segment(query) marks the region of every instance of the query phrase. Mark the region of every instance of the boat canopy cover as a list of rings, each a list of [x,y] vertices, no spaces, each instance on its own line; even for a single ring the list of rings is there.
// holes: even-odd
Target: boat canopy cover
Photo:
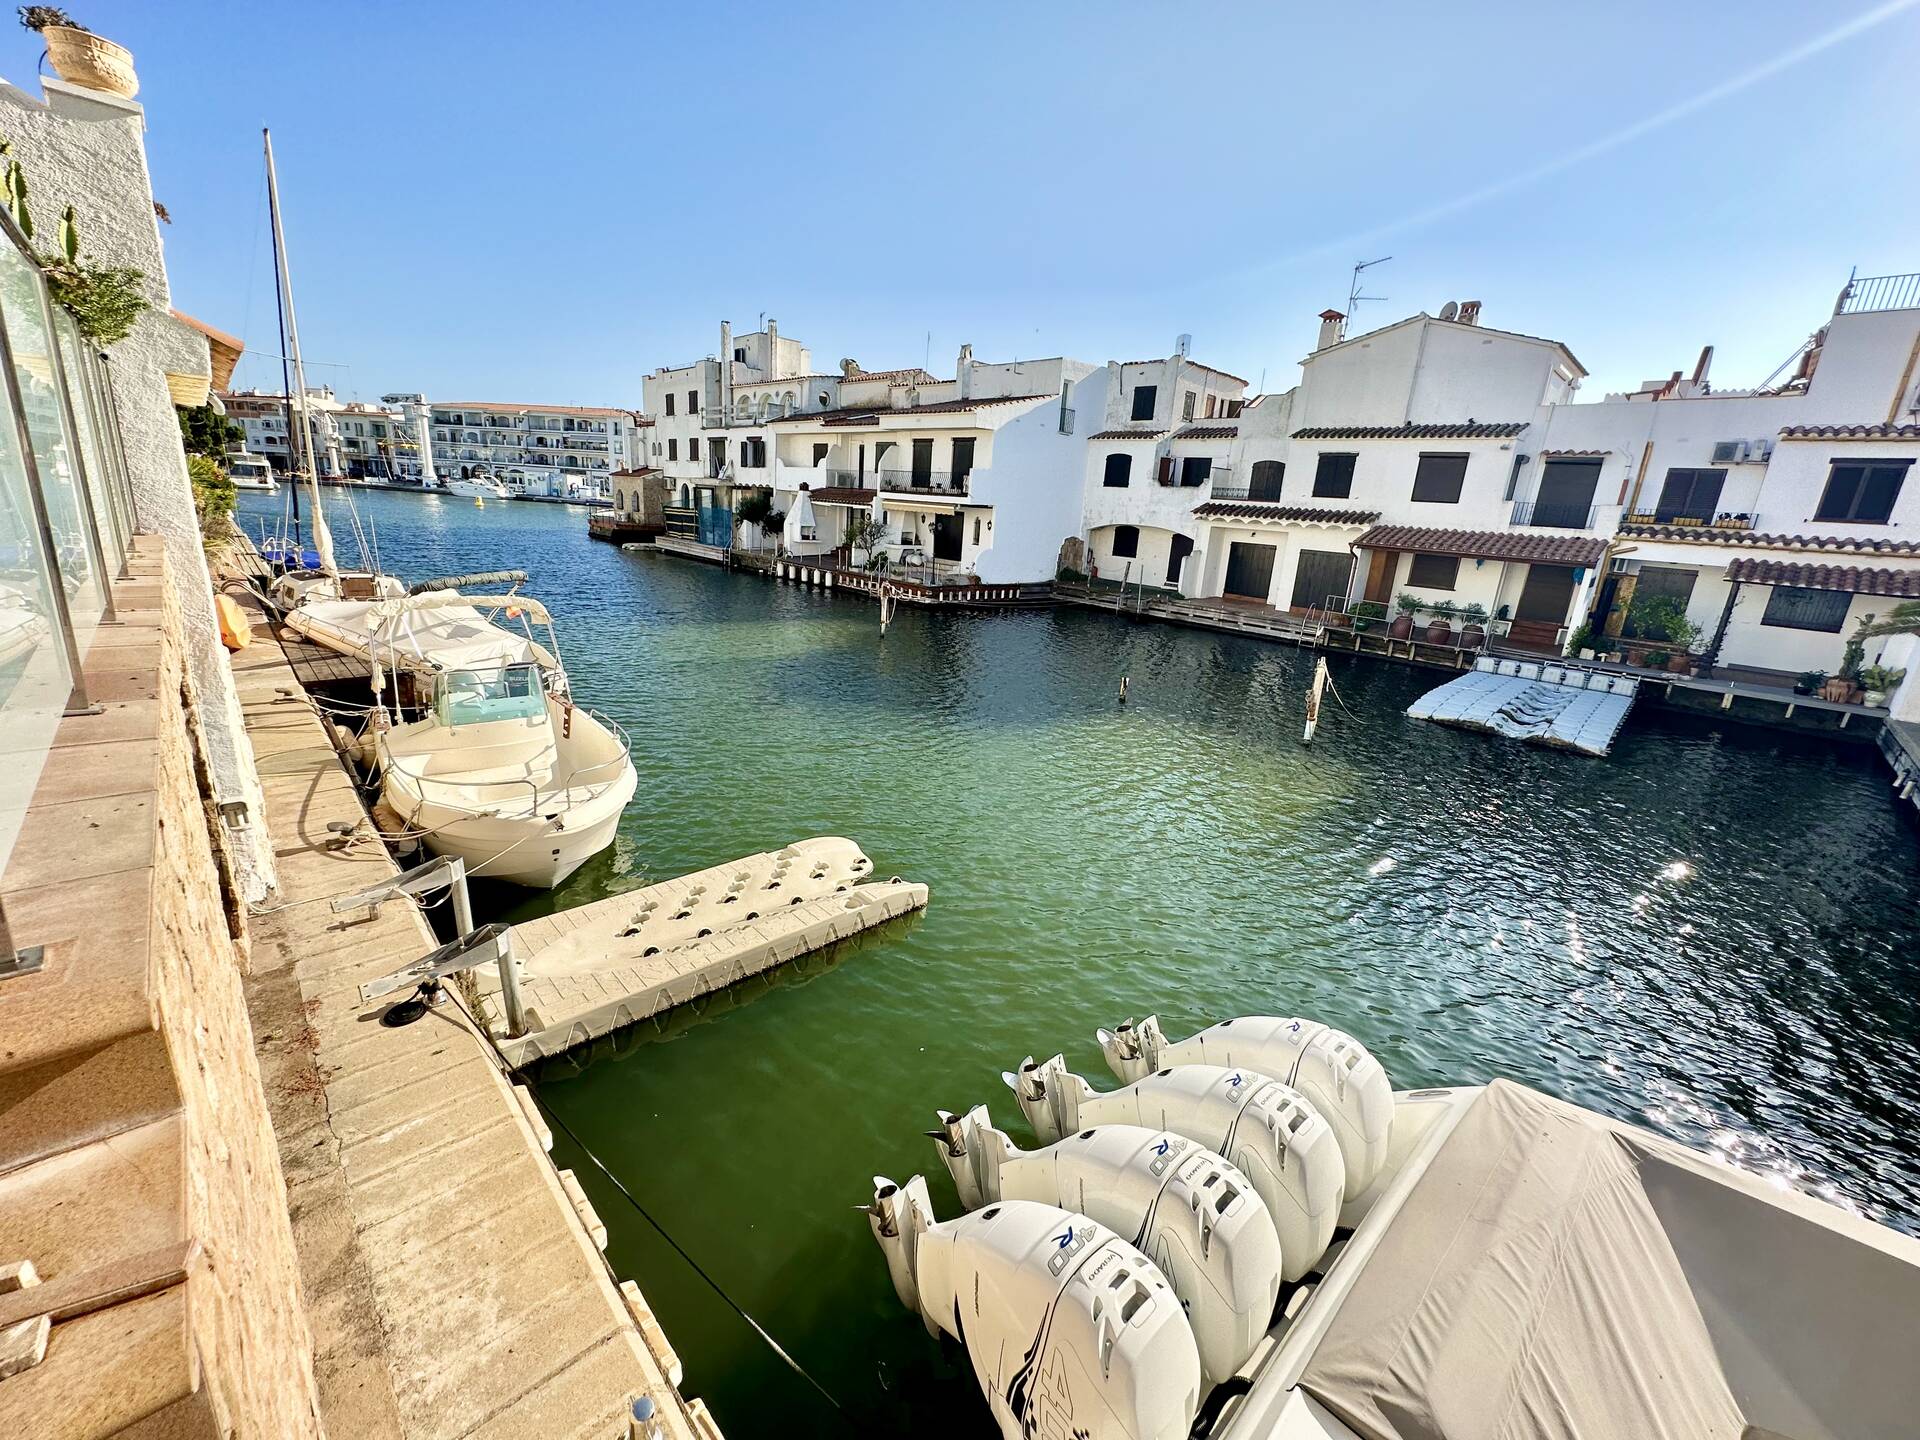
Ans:
[[[1368,1440],[1732,1440],[1773,1433],[1750,1425],[1702,1311],[1702,1296],[1723,1327],[1725,1278],[1701,1274],[1700,1247],[1685,1239],[1689,1264],[1676,1253],[1672,1211],[1672,1167],[1700,1175],[1702,1162],[1680,1147],[1508,1082],[1496,1081],[1475,1102],[1414,1185],[1307,1361],[1299,1385]],[[1726,1206],[1709,1227],[1736,1232],[1748,1177],[1725,1172],[1735,1183],[1698,1185],[1692,1221],[1709,1205]],[[1782,1293],[1775,1303],[1791,1310],[1796,1297]]]
[[[380,601],[368,610],[369,627],[377,626],[404,613],[453,607],[466,607],[481,610],[506,610],[523,613],[536,624],[552,624],[551,617],[544,604],[528,595],[472,595],[450,590],[439,590]]]
[[[325,601],[308,603],[290,614],[288,623],[296,631],[351,655],[428,672],[459,669],[478,670],[530,660],[552,668],[559,663],[551,652],[525,635],[493,623],[489,616],[454,594],[448,603],[420,611],[382,612],[403,602]]]

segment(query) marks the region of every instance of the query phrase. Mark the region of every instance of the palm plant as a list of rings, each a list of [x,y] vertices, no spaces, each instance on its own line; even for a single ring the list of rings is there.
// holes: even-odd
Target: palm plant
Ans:
[[[1908,634],[1920,634],[1920,600],[1909,600],[1897,604],[1878,622],[1865,625],[1857,632],[1860,636],[1869,637]]]

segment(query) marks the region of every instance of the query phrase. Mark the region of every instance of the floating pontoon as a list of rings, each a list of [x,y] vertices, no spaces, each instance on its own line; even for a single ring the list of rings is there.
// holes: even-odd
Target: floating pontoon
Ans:
[[[1636,677],[1548,662],[1533,662],[1482,656],[1471,671],[1422,696],[1405,713],[1414,718],[1492,733],[1527,742],[1597,756],[1608,754],[1640,685]]]

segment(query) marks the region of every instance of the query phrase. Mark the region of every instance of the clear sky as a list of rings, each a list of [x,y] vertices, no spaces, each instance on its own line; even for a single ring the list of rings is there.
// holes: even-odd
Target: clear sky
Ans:
[[[828,370],[844,355],[873,370],[923,362],[947,375],[962,341],[985,360],[1064,354],[1091,361],[1164,355],[1188,331],[1198,358],[1279,390],[1293,383],[1323,307],[1343,305],[1355,261],[1392,255],[1368,276],[1362,328],[1465,297],[1484,301],[1483,323],[1563,339],[1593,372],[1589,396],[1687,366],[1712,341],[1720,385],[1757,384],[1825,317],[1846,275],[1920,271],[1920,0],[1720,3],[1239,4],[968,0],[966,4],[390,4],[73,0],[77,18],[135,51],[176,306],[276,351],[259,130],[273,127],[310,379],[363,399],[402,389],[439,397],[638,405],[643,374],[715,351],[722,318],[748,331],[768,312]],[[38,38],[9,28],[0,73],[29,84]],[[277,363],[248,358],[239,382],[277,384]]]

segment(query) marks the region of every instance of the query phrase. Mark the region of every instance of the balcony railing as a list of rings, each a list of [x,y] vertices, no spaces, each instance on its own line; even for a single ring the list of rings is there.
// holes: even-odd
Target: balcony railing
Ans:
[[[1209,498],[1216,500],[1229,500],[1265,503],[1282,503],[1282,497],[1280,493],[1267,487],[1256,487],[1247,482],[1228,481],[1215,481],[1210,487]]]
[[[1859,277],[1850,281],[1836,308],[1837,315],[1920,307],[1920,273],[1874,277]]]
[[[878,489],[889,492],[924,492],[965,496],[969,493],[970,473],[954,474],[950,472],[889,469],[878,472]]]
[[[1650,510],[1629,511],[1622,516],[1622,524],[1645,525],[1667,525],[1679,528],[1696,528],[1731,531],[1749,531],[1759,529],[1757,517],[1749,512],[1715,512],[1707,510],[1657,507]]]
[[[1543,527],[1585,530],[1593,527],[1596,506],[1589,504],[1531,500],[1514,502],[1509,524],[1518,527]]]

